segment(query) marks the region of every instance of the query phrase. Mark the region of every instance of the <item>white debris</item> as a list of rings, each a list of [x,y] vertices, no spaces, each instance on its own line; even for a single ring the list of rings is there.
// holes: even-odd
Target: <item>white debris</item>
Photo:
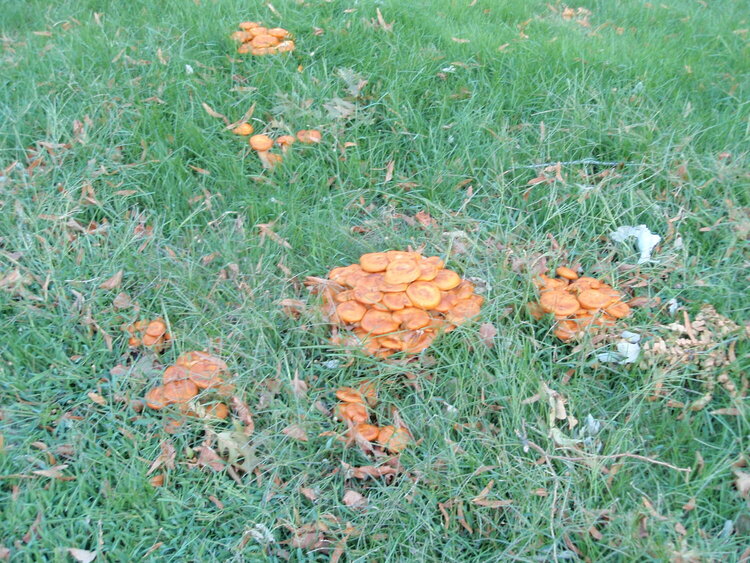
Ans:
[[[194,70],[192,66],[188,64],[185,64],[185,70],[186,74],[191,75],[194,73]]]
[[[681,305],[679,301],[675,298],[672,298],[667,301],[668,311],[671,316],[674,316]]]
[[[661,240],[661,236],[652,233],[646,225],[638,225],[637,227],[629,226],[622,226],[610,234],[613,241],[622,243],[635,236],[640,256],[638,263],[641,264],[652,260],[651,255],[654,248]]]
[[[621,339],[616,345],[616,351],[597,354],[597,359],[602,362],[609,363],[613,362],[622,365],[636,362],[640,354],[641,347],[639,343],[641,339],[641,335],[624,330],[621,334]]]
[[[328,369],[337,369],[340,365],[340,361],[335,359],[331,360],[327,360],[323,362],[322,363],[323,366]]]

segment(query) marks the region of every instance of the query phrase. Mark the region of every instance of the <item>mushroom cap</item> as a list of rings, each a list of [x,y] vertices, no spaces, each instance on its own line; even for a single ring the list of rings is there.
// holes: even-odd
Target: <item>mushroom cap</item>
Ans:
[[[411,307],[412,305],[411,301],[404,292],[397,292],[393,293],[383,293],[382,303],[390,310],[395,311],[403,310],[406,307]]]
[[[217,418],[222,419],[226,419],[229,414],[229,410],[226,404],[222,403],[215,403],[206,407],[206,411],[208,415]]]
[[[478,300],[472,299],[461,299],[455,304],[446,315],[447,319],[456,324],[460,324],[469,319],[479,314],[481,308],[481,304]]]
[[[380,302],[383,297],[383,293],[378,288],[377,283],[373,284],[371,280],[364,279],[354,288],[353,292],[354,298],[359,302],[370,305]]]
[[[598,280],[594,278],[585,276],[581,276],[570,284],[570,288],[574,291],[579,293],[586,290],[593,289],[598,289],[601,287],[602,283]]]
[[[390,284],[397,284],[410,283],[416,280],[421,274],[421,270],[417,262],[412,259],[396,259],[388,264],[385,270],[384,281]]]
[[[227,364],[219,358],[203,351],[190,351],[178,357],[176,364],[186,368],[195,373],[215,373],[229,370]]]
[[[246,31],[234,31],[230,36],[230,38],[236,41],[245,42],[251,40],[253,36],[252,34]]]
[[[334,295],[334,299],[337,303],[341,303],[355,299],[354,298],[354,294],[353,290],[343,290],[335,293]]]
[[[360,403],[345,402],[337,404],[337,416],[344,421],[350,421],[354,423],[363,423],[370,419],[365,405]]]
[[[556,269],[556,274],[560,277],[569,280],[575,280],[579,278],[579,276],[573,269],[563,266],[561,266]]]
[[[281,163],[283,159],[282,155],[272,153],[263,151],[259,151],[259,157],[263,153],[265,153],[266,162],[269,168],[272,168]]]
[[[252,149],[258,151],[267,151],[272,148],[274,143],[272,139],[268,136],[263,134],[258,134],[250,137],[249,142]]]
[[[454,306],[458,300],[458,297],[452,292],[441,291],[441,299],[439,304],[433,308],[435,310],[444,313],[450,310]]]
[[[157,319],[150,322],[146,328],[145,334],[149,336],[160,337],[165,333],[167,328],[165,323],[161,319]]]
[[[434,282],[415,282],[410,284],[406,291],[407,295],[412,302],[414,306],[424,309],[433,309],[439,305],[442,299],[442,296],[438,287]]]
[[[424,262],[431,263],[435,265],[438,269],[439,270],[444,268],[444,262],[440,257],[436,256],[431,256],[433,257],[428,257],[423,259]]]
[[[389,333],[398,330],[399,325],[393,318],[391,314],[387,312],[370,309],[362,317],[360,325],[363,330],[374,335],[379,335]]]
[[[567,320],[563,320],[558,322],[553,332],[555,336],[564,341],[572,339],[578,334],[579,326],[573,321]]]
[[[237,51],[238,54],[245,54],[250,53],[254,50],[251,46],[249,42],[245,42],[238,46]]]
[[[443,269],[438,272],[436,276],[431,282],[441,290],[446,291],[453,289],[461,283],[461,278],[456,272],[447,269]]]
[[[552,278],[543,274],[534,279],[534,283],[539,289],[543,291],[545,290],[562,289],[568,286],[568,280],[563,278]]]
[[[163,392],[164,390],[162,386],[158,386],[149,390],[145,396],[146,404],[150,409],[159,410],[167,406],[169,402],[164,396]]]
[[[425,310],[414,307],[409,307],[393,313],[393,318],[403,326],[406,330],[417,330],[428,326],[432,320],[430,316]]]
[[[198,391],[198,388],[195,383],[188,379],[184,379],[182,380],[174,381],[167,383],[163,386],[163,394],[165,399],[171,403],[185,403],[197,395]]]
[[[376,338],[377,342],[380,347],[390,350],[399,351],[403,348],[403,342],[401,338],[397,335],[385,335]]]
[[[378,282],[378,288],[384,293],[396,293],[403,292],[407,289],[408,285],[407,283],[399,283],[395,284],[386,282],[384,274],[372,274]]]
[[[403,336],[404,342],[403,350],[408,353],[412,354],[416,354],[428,348],[436,336],[432,331],[426,330],[422,331],[415,331],[407,333]]]
[[[293,136],[289,135],[284,135],[280,136],[275,140],[276,144],[283,147],[287,147],[293,144],[296,140]]]
[[[320,131],[316,130],[299,130],[296,135],[299,141],[305,144],[312,144],[321,142],[322,138]]]
[[[181,366],[175,365],[171,365],[166,368],[162,376],[163,383],[167,383],[184,379],[188,379],[191,373],[185,368]]]
[[[439,269],[435,263],[423,260],[419,262],[420,271],[420,275],[417,279],[417,281],[432,281],[438,275]]]
[[[385,271],[389,263],[389,260],[386,254],[382,252],[377,252],[373,253],[369,253],[363,254],[360,258],[360,265],[364,271],[375,273]]]
[[[242,136],[246,136],[251,135],[254,131],[254,126],[246,122],[243,122],[238,125],[232,129],[232,133]]]
[[[259,25],[246,30],[249,32],[255,37],[261,35],[268,35],[268,28],[261,25]]]
[[[136,347],[140,345],[141,343],[141,339],[137,337],[133,336],[131,336],[128,341],[128,346],[132,347]]]
[[[588,309],[599,309],[604,308],[611,304],[615,299],[610,295],[597,289],[588,289],[581,292],[577,297],[581,307]]]
[[[629,305],[626,302],[618,301],[613,303],[606,307],[605,312],[615,318],[618,319],[627,317],[630,313],[631,310]]]
[[[263,56],[269,54],[270,54],[270,48],[264,47],[259,48],[253,47],[251,47],[249,43],[245,43],[247,44],[243,44],[243,46],[248,45],[246,46],[250,46],[250,53],[254,56]],[[239,50],[238,48],[238,52],[240,52]]]
[[[390,261],[403,260],[414,260],[418,262],[421,260],[421,256],[415,252],[392,250],[386,252],[387,257]]]
[[[329,272],[328,276],[330,280],[340,283],[349,285],[347,277],[356,272],[363,272],[359,264],[352,264],[345,267],[338,267],[334,268]]]
[[[543,310],[548,313],[553,313],[557,315],[573,315],[580,307],[578,300],[574,296],[567,292],[560,290],[549,290],[542,292],[540,299],[540,305]]]
[[[375,384],[371,381],[365,380],[359,385],[358,389],[364,398],[368,405],[373,406],[377,404],[378,397],[377,388]]]
[[[253,48],[268,48],[273,47],[279,44],[279,40],[271,35],[261,34],[254,36],[250,43]]]
[[[255,28],[260,27],[261,24],[257,22],[250,21],[240,22],[239,27],[244,30],[249,30]]]
[[[379,434],[379,428],[374,425],[366,423],[358,423],[354,428],[356,433],[366,440],[373,441],[377,439]]]
[[[272,28],[268,30],[268,34],[272,36],[277,38],[282,39],[286,38],[289,34],[287,30],[283,28],[278,27],[276,28]]]
[[[475,287],[472,283],[464,279],[457,287],[451,291],[460,299],[466,299],[473,295]]]
[[[354,300],[350,300],[339,304],[336,308],[336,312],[343,322],[350,324],[361,321],[367,310],[367,308],[359,302]]]
[[[296,47],[294,41],[289,40],[285,40],[280,43],[277,47],[278,52],[289,52],[294,51]]]
[[[162,337],[160,336],[153,336],[146,334],[145,336],[144,334],[142,341],[143,345],[150,347],[158,344],[162,341]]]
[[[336,392],[336,397],[343,402],[360,403],[364,404],[364,400],[361,394],[358,390],[351,387],[341,387]]]

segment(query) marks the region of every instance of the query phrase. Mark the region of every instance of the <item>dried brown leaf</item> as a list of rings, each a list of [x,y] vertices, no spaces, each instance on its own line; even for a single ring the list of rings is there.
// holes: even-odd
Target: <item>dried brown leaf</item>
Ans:
[[[293,393],[297,398],[301,398],[306,396],[308,391],[308,385],[305,381],[300,379],[298,370],[295,370],[294,378],[292,380],[291,385]]]
[[[481,499],[473,499],[472,503],[480,506],[492,508],[501,508],[506,507],[512,504],[514,502],[510,499],[497,500]]]
[[[282,433],[289,437],[300,441],[307,442],[308,438],[306,432],[300,425],[296,424],[292,424],[283,429]]]
[[[92,392],[87,393],[88,398],[99,405],[105,406],[108,403],[104,397],[97,393],[92,391]]]
[[[243,400],[236,396],[232,396],[230,403],[232,408],[240,421],[244,426],[243,429],[243,433],[247,436],[251,435],[254,431],[254,422],[249,407]]]
[[[490,348],[493,348],[495,345],[494,339],[497,334],[497,330],[495,326],[491,323],[484,323],[480,326],[479,333],[480,338],[484,343],[484,344]]]
[[[300,487],[299,492],[304,496],[313,502],[316,501],[318,497],[316,492],[314,489],[306,487]]]
[[[66,464],[60,464],[62,465],[57,465],[44,470],[37,470],[30,472],[33,474],[54,479],[67,480],[75,479],[76,477],[64,476],[62,472],[69,466]]]
[[[227,126],[231,125],[231,124],[228,118],[222,114],[212,109],[209,105],[202,101],[202,106],[205,111],[212,117],[222,119]]]
[[[198,449],[199,456],[197,460],[197,465],[201,467],[207,467],[212,470],[217,472],[222,470],[226,467],[224,463],[212,447],[204,443]]]
[[[132,304],[130,296],[127,293],[121,292],[114,298],[113,303],[113,307],[116,309],[125,309],[131,307]]]
[[[175,465],[174,460],[175,460],[176,452],[174,446],[170,440],[165,440],[160,443],[160,453],[150,466],[146,474],[149,475],[158,469],[163,466],[167,469],[174,469]]]
[[[741,496],[746,499],[750,499],[750,473],[741,471],[735,469],[734,474],[736,478],[734,482],[735,487],[740,495]]]
[[[121,284],[123,277],[123,270],[120,270],[117,272],[99,286],[101,289],[110,290],[118,288]]]
[[[342,498],[342,502],[348,507],[356,509],[360,509],[365,507],[369,501],[364,496],[357,492],[353,490],[347,490]]]

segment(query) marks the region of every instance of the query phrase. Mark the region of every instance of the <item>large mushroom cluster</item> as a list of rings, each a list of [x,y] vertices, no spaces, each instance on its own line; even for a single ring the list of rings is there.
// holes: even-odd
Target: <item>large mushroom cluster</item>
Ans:
[[[175,364],[167,367],[162,376],[162,384],[149,390],[146,395],[146,405],[152,409],[159,410],[171,405],[178,405],[182,413],[188,415],[195,414],[188,403],[194,399],[201,391],[210,389],[222,396],[230,395],[234,387],[226,383],[223,376],[228,373],[227,364],[220,359],[205,352],[197,351],[192,351],[179,356]],[[202,407],[205,414],[224,419],[228,414],[228,407],[223,403],[210,402]],[[191,405],[197,409],[199,405]]]
[[[332,269],[328,275],[330,281],[323,290],[325,315],[334,327],[332,342],[336,344],[363,348],[366,353],[383,358],[398,352],[416,354],[428,348],[440,331],[448,332],[479,313],[484,298],[475,294],[473,284],[461,278],[457,273],[444,267],[444,262],[438,257],[424,257],[416,252],[388,251],[361,255],[359,263]],[[339,326],[351,330],[354,336],[342,337],[338,332]]]
[[[339,388],[336,392],[336,397],[341,401],[336,407],[335,411],[336,417],[350,425],[352,436],[378,445],[392,453],[399,453],[410,443],[411,437],[408,430],[400,425],[397,429],[394,425],[379,426],[371,423],[371,416],[367,407],[374,407],[377,403],[377,393],[372,383],[365,381],[357,389],[350,387]]]
[[[246,21],[239,24],[240,30],[233,33],[230,38],[241,43],[236,51],[241,54],[248,54],[258,56],[295,51],[295,44],[287,30],[279,27],[270,29],[257,22]]]
[[[554,333],[559,339],[566,341],[579,337],[589,329],[613,326],[617,320],[627,317],[631,311],[629,305],[623,301],[624,295],[604,282],[591,277],[579,276],[572,268],[560,267],[556,270],[557,278],[541,275],[533,281],[540,293],[539,301],[528,304],[530,315],[539,320],[546,314],[553,314],[556,321]]]

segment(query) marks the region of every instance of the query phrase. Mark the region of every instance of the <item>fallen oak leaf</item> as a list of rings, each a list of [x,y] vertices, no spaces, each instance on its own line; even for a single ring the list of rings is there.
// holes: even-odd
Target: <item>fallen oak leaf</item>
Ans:
[[[289,437],[300,441],[307,442],[308,438],[306,432],[300,425],[296,424],[292,424],[283,429],[282,432],[285,435]]]
[[[395,475],[401,472],[401,468],[388,465],[374,466],[362,466],[356,467],[343,462],[341,463],[345,471],[346,478],[350,479],[352,478],[363,479],[384,477],[391,475]]]
[[[248,405],[237,396],[233,396],[230,403],[232,408],[244,426],[243,433],[247,436],[251,435],[254,431],[254,422],[250,411]]]
[[[173,470],[175,467],[174,459],[175,461],[176,451],[174,446],[170,440],[165,440],[160,443],[160,453],[150,466],[146,474],[147,476],[163,466],[167,469]]]
[[[201,467],[207,467],[216,472],[223,470],[225,468],[225,464],[214,450],[204,442],[202,445],[197,448],[199,455],[196,464]]]
[[[89,398],[89,399],[98,404],[102,406],[104,406],[108,403],[104,397],[97,393],[92,391],[93,392],[86,393]]]
[[[347,490],[343,496],[342,501],[347,507],[355,509],[359,509],[363,508],[367,505],[368,501],[364,496],[357,492],[353,490]]]
[[[123,277],[123,270],[120,270],[105,281],[98,287],[101,289],[110,290],[118,288],[121,284]]]
[[[492,323],[484,323],[480,326],[479,333],[480,338],[488,348],[492,348],[495,346],[494,339],[497,334],[497,330]]]

